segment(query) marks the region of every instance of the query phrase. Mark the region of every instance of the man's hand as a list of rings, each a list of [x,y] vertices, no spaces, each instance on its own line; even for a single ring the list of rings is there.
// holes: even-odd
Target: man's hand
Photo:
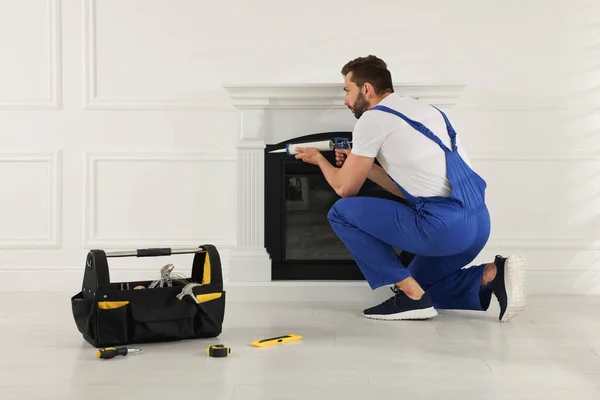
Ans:
[[[329,184],[336,192],[341,197],[355,196],[358,192],[365,181],[369,176],[374,162],[374,158],[355,155],[348,150],[342,150],[344,160],[340,160],[343,164],[343,168],[337,168],[330,163],[316,148],[297,148],[297,153],[295,158],[319,167],[323,173],[325,178]]]
[[[348,155],[351,151],[350,149],[335,149],[336,159],[336,166],[341,167],[346,159]]]
[[[296,154],[295,158],[314,165],[318,165],[321,159],[325,159],[319,150],[315,148],[298,148],[295,150],[299,153]]]

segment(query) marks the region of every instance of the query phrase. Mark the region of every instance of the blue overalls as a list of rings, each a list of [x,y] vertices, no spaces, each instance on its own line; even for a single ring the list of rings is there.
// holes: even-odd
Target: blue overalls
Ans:
[[[371,110],[391,113],[401,118],[418,131],[439,145],[445,153],[448,178],[452,187],[450,196],[415,197],[396,183],[410,205],[387,199],[357,196],[339,199],[330,210],[328,216],[332,228],[351,253],[372,289],[396,283],[412,276],[425,290],[429,290],[435,307],[441,309],[481,310],[487,308],[480,303],[480,285],[485,264],[463,269],[474,260],[486,244],[490,234],[490,217],[485,201],[486,182],[467,165],[458,153],[456,143],[456,133],[445,114],[440,110],[445,122],[452,146],[451,150],[425,126],[386,106],[375,106]],[[392,246],[417,255],[407,267],[401,265]]]

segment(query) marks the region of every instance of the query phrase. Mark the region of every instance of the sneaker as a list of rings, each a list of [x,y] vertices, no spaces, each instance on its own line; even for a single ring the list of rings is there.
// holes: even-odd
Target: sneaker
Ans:
[[[494,262],[497,269],[496,277],[487,285],[499,302],[500,308],[499,321],[506,322],[512,319],[525,309],[527,303],[524,284],[525,272],[525,264],[523,258],[518,255],[512,255],[507,258],[497,255]]]
[[[396,294],[394,296],[380,304],[371,308],[364,310],[363,314],[366,318],[382,320],[415,320],[428,319],[437,316],[438,314],[433,305],[429,292],[426,291],[423,297],[418,300],[413,300],[395,286],[390,289]]]

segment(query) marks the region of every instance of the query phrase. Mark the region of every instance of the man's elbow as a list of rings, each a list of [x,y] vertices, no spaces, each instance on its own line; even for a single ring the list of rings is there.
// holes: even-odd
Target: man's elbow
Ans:
[[[360,188],[351,187],[347,186],[343,186],[336,190],[336,191],[339,196],[343,198],[356,196]]]

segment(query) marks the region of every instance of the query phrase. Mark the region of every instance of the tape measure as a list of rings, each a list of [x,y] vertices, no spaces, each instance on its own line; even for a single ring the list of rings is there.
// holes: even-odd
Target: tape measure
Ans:
[[[208,356],[213,357],[219,358],[226,357],[231,353],[231,349],[227,346],[220,344],[218,345],[213,345],[207,348],[206,352]]]

